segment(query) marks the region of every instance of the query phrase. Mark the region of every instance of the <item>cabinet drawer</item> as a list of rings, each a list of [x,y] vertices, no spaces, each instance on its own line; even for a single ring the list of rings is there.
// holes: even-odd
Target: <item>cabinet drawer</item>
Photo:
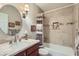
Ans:
[[[27,55],[29,55],[35,51],[39,49],[39,44],[37,44],[27,49]]]

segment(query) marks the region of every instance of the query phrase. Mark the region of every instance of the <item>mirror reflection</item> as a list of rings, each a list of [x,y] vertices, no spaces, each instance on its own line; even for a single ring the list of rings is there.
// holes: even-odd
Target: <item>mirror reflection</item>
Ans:
[[[21,29],[22,22],[20,13],[19,12],[16,7],[15,7],[11,5],[4,5],[0,10],[0,28],[5,34],[12,35],[12,36],[17,34]]]

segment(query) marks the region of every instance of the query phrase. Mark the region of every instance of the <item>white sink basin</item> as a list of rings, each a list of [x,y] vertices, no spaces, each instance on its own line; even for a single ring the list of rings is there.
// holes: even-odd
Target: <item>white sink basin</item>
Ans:
[[[33,41],[29,39],[30,40],[23,40],[20,42],[15,43],[11,46],[14,48],[21,49],[19,48],[26,47],[32,45],[34,41]]]

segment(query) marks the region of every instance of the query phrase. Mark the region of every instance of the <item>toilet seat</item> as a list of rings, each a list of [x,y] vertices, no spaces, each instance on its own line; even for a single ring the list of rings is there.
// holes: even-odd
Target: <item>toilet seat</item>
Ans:
[[[47,56],[48,55],[48,51],[44,48],[40,48],[39,51],[39,55],[42,56]]]

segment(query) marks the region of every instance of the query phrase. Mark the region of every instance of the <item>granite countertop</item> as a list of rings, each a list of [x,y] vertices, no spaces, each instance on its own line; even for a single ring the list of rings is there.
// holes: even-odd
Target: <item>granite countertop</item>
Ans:
[[[29,48],[30,47],[39,42],[39,40],[29,39],[27,40],[23,40],[20,42],[15,43],[11,44],[7,43],[9,42],[1,44],[0,45],[0,56],[13,56],[22,51]]]

